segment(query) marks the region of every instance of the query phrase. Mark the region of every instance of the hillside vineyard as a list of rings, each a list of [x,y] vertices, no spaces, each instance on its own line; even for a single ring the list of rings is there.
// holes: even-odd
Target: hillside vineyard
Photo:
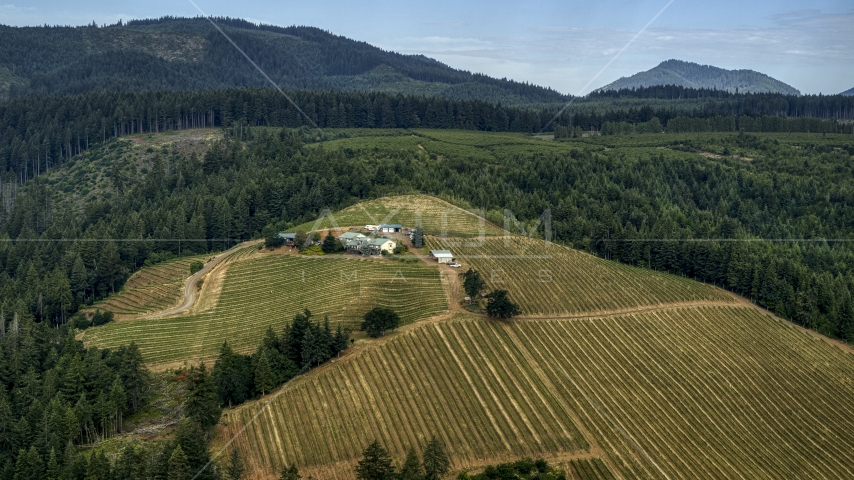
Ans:
[[[800,93],[848,88],[830,73],[850,70],[847,13],[829,7],[820,12],[769,2],[739,11],[739,30],[698,8],[661,10],[651,21],[595,4],[555,17],[555,5],[512,9],[446,3],[424,11],[404,2],[383,10],[341,2],[320,12],[331,25],[361,22],[383,46],[404,40],[411,52],[434,51],[455,66],[418,54],[401,54],[309,26],[284,27],[227,17],[137,19],[101,25],[47,26],[53,21],[76,22],[80,12],[50,12],[48,7],[0,6],[12,26],[0,25],[0,480],[411,480],[854,479],[854,96]],[[609,84],[579,98],[531,83],[457,69],[470,64],[578,84],[582,64],[603,54],[611,59],[597,81]],[[731,70],[673,59],[634,75],[616,69],[677,56],[686,47],[697,61],[712,54]],[[114,5],[96,0],[89,6],[94,18],[120,18],[158,5]],[[647,25],[622,50],[623,25]],[[307,3],[286,14],[306,20],[318,6]],[[274,22],[282,7],[271,3],[258,12]],[[726,37],[729,48],[704,48],[702,42]],[[576,24],[600,17],[608,22],[595,30]],[[775,78],[754,70],[771,59]],[[226,13],[259,5],[219,5]],[[682,30],[664,27],[680,14]]]

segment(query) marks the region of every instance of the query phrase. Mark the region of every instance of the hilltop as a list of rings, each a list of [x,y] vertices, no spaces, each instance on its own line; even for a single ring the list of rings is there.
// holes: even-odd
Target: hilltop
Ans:
[[[628,89],[664,85],[673,85],[694,88],[716,89],[734,92],[737,88],[739,93],[780,93],[788,95],[800,95],[799,91],[791,86],[762,73],[747,69],[733,70],[728,70],[712,66],[672,59],[663,62],[657,66],[649,70],[635,74],[629,77],[623,77],[599,89],[598,91]]]
[[[840,93],[840,95],[847,96],[854,96],[854,87],[852,87],[852,88]]]
[[[11,264],[28,255],[45,266],[47,289],[76,277],[71,294],[80,307],[114,311],[115,321],[77,333],[85,345],[118,351],[133,340],[148,368],[157,373],[201,362],[213,364],[225,341],[240,355],[254,352],[305,308],[332,328],[357,328],[364,313],[377,305],[399,312],[402,327],[376,340],[355,332],[349,348],[284,386],[254,392],[253,400],[225,410],[211,451],[216,453],[235,432],[245,432],[235,442],[252,478],[276,478],[283,463],[296,463],[304,477],[349,479],[365,443],[378,438],[397,459],[435,434],[447,445],[455,472],[530,455],[561,465],[581,461],[600,465],[605,478],[809,477],[846,478],[852,475],[852,364],[849,347],[779,319],[783,316],[825,335],[852,338],[850,247],[758,241],[772,236],[848,238],[851,232],[829,221],[851,212],[845,194],[852,173],[850,135],[687,133],[585,136],[561,139],[512,133],[436,130],[278,129],[255,127],[247,132],[217,129],[132,135],[89,150],[21,187],[6,229],[10,238],[28,240],[27,225],[43,225],[38,206],[46,203],[86,240],[118,235],[141,242],[63,242],[27,255],[33,241],[12,241],[0,258],[16,276],[2,287],[13,295],[39,273]],[[419,249],[394,232],[410,249],[396,258],[259,248],[261,242],[278,232],[317,229],[359,230],[367,224],[400,223],[408,227],[421,221],[426,245]],[[489,319],[465,299],[458,274],[471,267],[483,273],[488,288],[505,289],[522,312],[508,322]],[[450,249],[464,268],[439,265],[427,257],[430,249]],[[187,288],[200,287],[189,309],[174,308]],[[44,296],[44,319],[57,318],[56,298]],[[781,202],[797,192],[810,209]],[[191,277],[193,259],[204,262],[202,278]],[[56,229],[36,232],[46,240]],[[748,297],[777,316],[734,294]]]
[[[33,94],[75,94],[93,91],[206,90],[245,86],[270,86],[267,82],[205,18],[167,18],[138,20],[106,26],[0,28],[0,97]],[[541,104],[567,101],[567,97],[551,89],[459,70],[422,55],[404,55],[388,51],[316,28],[305,26],[278,27],[229,18],[216,18],[217,23],[282,89],[373,91],[441,97],[451,99],[476,99],[505,104]]]

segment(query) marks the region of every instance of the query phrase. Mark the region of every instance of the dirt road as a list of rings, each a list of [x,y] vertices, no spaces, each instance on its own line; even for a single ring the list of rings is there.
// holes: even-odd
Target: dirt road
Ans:
[[[194,274],[187,280],[183,290],[183,300],[180,305],[155,313],[138,318],[141,319],[152,319],[163,318],[177,315],[185,312],[191,308],[195,302],[197,294],[197,282],[206,275],[223,260],[235,251],[253,244],[253,242],[243,242],[220,254],[210,261],[200,270]]]

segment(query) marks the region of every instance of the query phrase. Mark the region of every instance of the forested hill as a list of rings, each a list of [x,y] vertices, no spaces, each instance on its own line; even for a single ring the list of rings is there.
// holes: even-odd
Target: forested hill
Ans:
[[[262,86],[266,81],[236,49],[204,18],[165,18],[155,20],[139,20],[107,26],[61,27],[0,27],[0,98],[37,94],[75,94],[95,91],[206,90],[240,86]],[[376,91],[441,97],[451,99],[474,99],[513,105],[564,103],[568,97],[550,89],[458,70],[421,55],[402,55],[311,27],[258,25],[240,19],[218,18],[215,22],[283,89]]]
[[[840,93],[840,95],[847,96],[854,96],[854,88],[852,88]]]
[[[674,85],[702,89],[713,89],[744,93],[782,93],[788,95],[800,95],[799,91],[793,87],[769,76],[752,70],[728,70],[708,65],[700,65],[695,63],[676,60],[668,60],[651,69],[628,77],[623,77],[614,82],[601,88],[600,90],[615,90],[637,88],[662,85]]]

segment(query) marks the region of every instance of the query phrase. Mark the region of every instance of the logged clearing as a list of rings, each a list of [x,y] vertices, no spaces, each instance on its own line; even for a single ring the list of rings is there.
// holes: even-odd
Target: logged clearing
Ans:
[[[101,347],[114,347],[136,341],[147,363],[154,365],[197,359],[212,359],[225,339],[237,351],[250,351],[256,349],[267,327],[280,329],[306,307],[318,318],[328,315],[333,326],[339,323],[352,328],[358,327],[365,312],[376,306],[393,307],[405,324],[431,316],[448,309],[438,269],[419,263],[407,263],[390,260],[365,260],[347,256],[306,257],[291,255],[259,254],[229,264],[218,298],[203,312],[160,319],[145,319],[112,323],[102,327],[87,329],[82,337],[86,344]],[[234,255],[242,255],[255,249],[242,249]]]
[[[145,267],[133,274],[118,293],[94,304],[93,309],[110,310],[120,318],[127,318],[143,315],[164,309],[179,303],[182,295],[184,282],[191,274],[189,268],[190,263],[195,260],[207,261],[212,255],[201,255],[190,257],[185,257],[160,263],[150,267]]]
[[[358,351],[284,387],[265,409],[268,398],[226,412],[219,427],[218,444],[233,436],[263,407],[256,421],[236,437],[235,445],[246,459],[253,478],[275,478],[284,463],[296,463],[305,477],[350,479],[363,447],[378,438],[399,460],[409,446],[421,447],[434,434],[448,445],[454,470],[530,456],[569,461],[572,476],[583,478],[683,478],[853,478],[854,467],[854,362],[850,353],[748,306],[676,307],[629,315],[581,319],[534,319],[503,323],[468,317],[419,325]]]
[[[726,291],[674,275],[637,268],[606,260],[569,248],[526,237],[486,237],[482,239],[429,238],[425,240],[430,249],[450,249],[462,266],[461,271],[471,268],[479,271],[490,288],[508,290],[511,299],[520,306],[525,316],[556,316],[605,311],[631,310],[639,307],[694,302],[736,302],[736,298]]]
[[[306,231],[326,229],[336,226],[347,227],[386,223],[401,224],[407,228],[412,228],[420,224],[425,233],[433,235],[468,237],[483,235],[502,235],[504,230],[488,222],[483,218],[434,197],[425,195],[401,195],[381,198],[359,203],[328,216],[322,217],[317,221],[306,223],[292,230],[302,229]]]

